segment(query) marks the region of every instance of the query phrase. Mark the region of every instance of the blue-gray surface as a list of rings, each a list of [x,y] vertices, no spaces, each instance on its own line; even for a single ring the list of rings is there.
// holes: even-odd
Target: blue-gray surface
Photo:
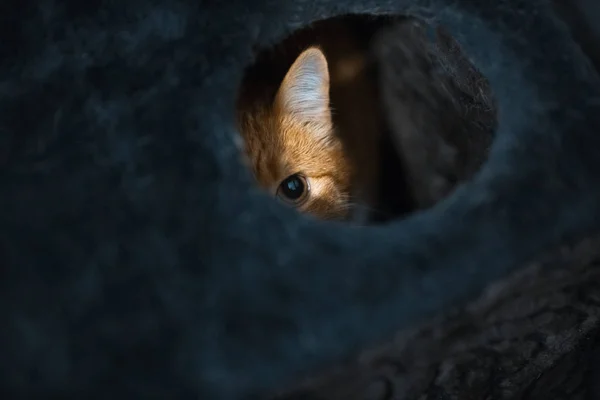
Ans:
[[[485,286],[561,240],[595,232],[600,225],[599,80],[565,32],[546,12],[544,1],[395,0],[211,1],[194,0],[66,1],[11,0],[0,5],[0,250],[2,265],[0,319],[1,388],[6,398],[108,398],[114,396],[165,398],[244,399],[296,376],[299,372],[331,363],[426,316],[471,299]],[[249,62],[253,45],[270,43],[310,20],[348,12],[385,13],[407,11],[438,18],[448,26],[492,84],[499,101],[500,123],[491,158],[478,177],[432,210],[386,227],[354,228],[306,220],[256,192],[239,160],[234,142],[233,99],[243,66]]]

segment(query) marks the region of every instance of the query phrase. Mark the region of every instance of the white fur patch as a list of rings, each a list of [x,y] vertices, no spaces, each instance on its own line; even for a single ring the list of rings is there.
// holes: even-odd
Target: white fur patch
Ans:
[[[318,49],[314,48],[310,48],[302,53],[290,68],[282,83],[279,93],[281,103],[286,111],[291,114],[308,121],[318,121],[324,118],[328,118],[329,108],[329,76],[327,62],[322,52]]]

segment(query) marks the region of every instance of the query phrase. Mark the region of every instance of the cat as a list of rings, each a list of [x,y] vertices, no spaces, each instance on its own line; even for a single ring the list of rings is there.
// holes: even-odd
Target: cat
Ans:
[[[366,45],[354,39],[346,24],[327,27],[327,32],[314,28],[283,44],[288,49],[306,46],[287,69],[283,78],[275,84],[271,71],[247,76],[238,105],[238,127],[243,140],[245,156],[258,185],[286,204],[315,217],[327,220],[351,220],[358,223],[366,223],[377,202],[378,146],[381,128],[375,84],[369,77]],[[278,62],[278,57],[285,59],[291,55],[280,48],[269,62]],[[276,86],[275,94],[263,96],[259,95]],[[256,67],[268,70],[267,63],[263,62]]]

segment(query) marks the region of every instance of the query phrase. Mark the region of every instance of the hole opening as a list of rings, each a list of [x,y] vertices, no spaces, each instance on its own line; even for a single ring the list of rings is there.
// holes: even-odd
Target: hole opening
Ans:
[[[296,174],[303,175],[310,190],[306,199],[295,207],[298,211],[324,220],[342,220],[363,225],[384,223],[432,206],[450,194],[458,185],[471,179],[486,159],[497,123],[495,102],[488,81],[469,61],[456,40],[441,26],[431,26],[422,21],[406,16],[379,16],[350,14],[317,21],[296,31],[272,47],[256,48],[255,61],[245,69],[236,105],[237,122],[243,145],[243,156],[258,186],[273,194],[281,184]]]

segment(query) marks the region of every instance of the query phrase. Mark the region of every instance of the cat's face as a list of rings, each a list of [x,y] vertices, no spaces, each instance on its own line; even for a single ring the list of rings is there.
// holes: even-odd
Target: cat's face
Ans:
[[[273,104],[240,111],[239,125],[249,163],[259,185],[287,204],[322,219],[345,219],[349,217],[351,205],[350,192],[350,164],[344,154],[341,142],[334,134],[329,101],[329,76],[327,62],[322,52],[316,48],[309,48],[298,57],[287,73],[278,90]]]

